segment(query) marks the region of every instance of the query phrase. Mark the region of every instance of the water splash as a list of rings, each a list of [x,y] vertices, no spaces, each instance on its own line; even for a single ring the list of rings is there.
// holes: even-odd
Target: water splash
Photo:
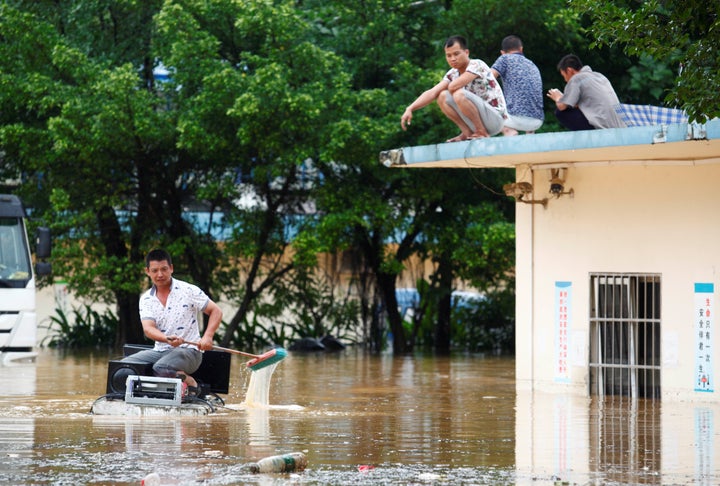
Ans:
[[[279,362],[261,369],[251,372],[245,398],[241,408],[246,409],[256,409],[287,410],[294,411],[303,410],[304,407],[297,405],[271,405],[269,402],[269,395],[272,376]],[[231,406],[227,408],[235,408]]]
[[[250,378],[246,393],[244,404],[247,407],[269,407],[269,392],[272,375],[277,367],[278,363],[273,364],[250,373]]]

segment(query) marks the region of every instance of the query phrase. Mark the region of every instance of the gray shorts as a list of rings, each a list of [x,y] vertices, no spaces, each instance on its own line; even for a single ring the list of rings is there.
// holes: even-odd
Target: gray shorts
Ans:
[[[188,374],[194,373],[201,366],[203,353],[194,348],[184,347],[179,347],[166,351],[157,351],[153,349],[143,350],[126,357],[121,360],[125,362],[133,362],[138,363],[153,364],[153,371],[155,376],[175,378],[178,371],[182,371]]]
[[[505,121],[500,113],[493,107],[479,96],[469,91],[465,90],[465,95],[467,99],[473,102],[479,113],[479,115],[489,135],[492,136],[498,134],[503,128]],[[476,127],[462,112],[457,105],[451,93],[446,90],[447,104],[456,111],[471,130],[475,131]]]
[[[520,131],[533,132],[539,129],[543,124],[543,120],[521,115],[509,115],[505,122],[505,126]]]

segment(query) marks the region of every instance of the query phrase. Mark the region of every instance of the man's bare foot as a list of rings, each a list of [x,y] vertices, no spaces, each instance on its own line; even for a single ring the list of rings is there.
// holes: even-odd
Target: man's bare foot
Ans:
[[[518,131],[512,128],[505,126],[504,128],[503,126],[502,132],[504,136],[514,136],[518,135]]]
[[[197,383],[195,379],[193,377],[182,372],[178,372],[177,377],[178,378],[189,386],[192,387],[197,387]]]
[[[461,133],[461,134],[457,136],[447,140],[446,142],[453,142],[464,141],[468,139],[468,135],[467,137],[466,135]]]
[[[478,133],[476,132],[467,137],[469,139],[467,140],[472,140],[482,138],[489,138],[489,134],[485,133],[484,134]]]

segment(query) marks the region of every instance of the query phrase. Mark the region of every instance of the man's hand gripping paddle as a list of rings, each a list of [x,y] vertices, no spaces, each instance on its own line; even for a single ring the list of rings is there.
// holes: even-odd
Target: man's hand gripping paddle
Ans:
[[[271,365],[280,361],[286,357],[288,352],[283,348],[274,348],[260,355],[252,354],[228,348],[217,346],[213,346],[212,350],[230,353],[252,358],[253,358],[245,364],[251,371],[255,371]],[[198,343],[189,341],[185,341],[185,343],[197,346],[200,344]]]

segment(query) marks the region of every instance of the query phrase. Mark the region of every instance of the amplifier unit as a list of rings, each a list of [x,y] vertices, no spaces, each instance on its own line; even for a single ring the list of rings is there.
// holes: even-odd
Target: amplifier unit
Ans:
[[[182,383],[180,379],[149,376],[131,375],[127,377],[126,386],[125,402],[130,404],[161,405],[179,406],[182,402]]]

